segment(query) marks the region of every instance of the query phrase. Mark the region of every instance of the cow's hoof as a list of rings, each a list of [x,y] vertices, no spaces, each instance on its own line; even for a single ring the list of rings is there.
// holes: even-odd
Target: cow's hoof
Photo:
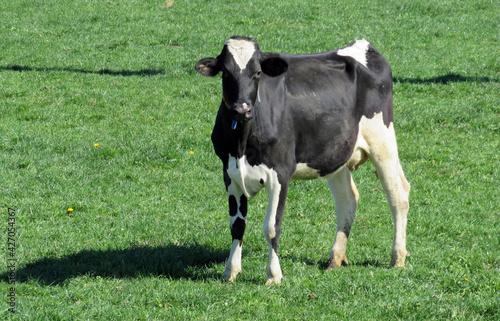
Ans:
[[[281,284],[281,280],[284,278],[281,276],[278,276],[274,277],[268,278],[265,284],[266,286],[277,285]]]
[[[392,258],[391,260],[390,267],[395,267],[404,268],[405,266],[405,260],[409,255],[409,253],[405,250],[399,250],[401,251],[397,251],[393,252]]]
[[[403,259],[392,259],[390,265],[391,269],[393,267],[401,268],[404,268],[405,266],[405,260]]]
[[[345,256],[342,258],[336,258],[338,259],[333,258],[329,259],[326,264],[326,268],[327,270],[340,268],[341,266],[345,266],[349,265],[349,264]]]
[[[231,283],[235,281],[239,273],[241,273],[241,270],[234,272],[230,270],[226,270],[222,275],[222,278],[223,280],[228,282]]]

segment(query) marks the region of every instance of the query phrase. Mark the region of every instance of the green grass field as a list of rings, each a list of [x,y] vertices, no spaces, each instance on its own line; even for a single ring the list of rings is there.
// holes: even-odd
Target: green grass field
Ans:
[[[491,0],[395,1],[201,1],[76,0],[72,1],[0,0],[0,275],[0,319],[23,320],[496,320],[500,319],[500,194],[499,189],[500,107],[500,5]],[[372,164],[364,165],[353,175],[361,196],[346,255],[351,265],[335,271],[324,270],[336,229],[333,200],[324,181],[293,182],[290,189],[280,245],[281,264],[285,278],[280,286],[265,287],[268,248],[262,230],[267,198],[264,191],[250,202],[243,256],[243,273],[233,285],[220,281],[231,243],[226,196],[222,179],[221,164],[212,149],[210,135],[221,97],[220,79],[207,79],[195,73],[194,64],[199,58],[218,55],[224,42],[232,35],[254,36],[263,50],[296,53],[326,51],[362,38],[371,41],[393,66],[395,122],[402,165],[412,186],[408,227],[408,257],[405,269],[389,269],[393,232],[392,217]],[[15,284],[9,284],[10,263],[15,262]],[[15,246],[8,244],[9,228],[15,228]],[[12,293],[15,297],[15,314],[9,311]]]

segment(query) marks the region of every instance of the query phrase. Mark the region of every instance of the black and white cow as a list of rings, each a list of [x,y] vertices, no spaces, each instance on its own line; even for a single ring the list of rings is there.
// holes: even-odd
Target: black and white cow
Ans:
[[[218,58],[203,58],[196,63],[195,68],[202,75],[212,77],[222,72],[222,98],[212,135],[215,152],[222,161],[224,178],[228,196],[232,245],[223,279],[233,282],[241,271],[242,240],[245,232],[248,198],[253,198],[264,186],[268,192],[268,207],[264,222],[264,232],[269,248],[269,259],[266,284],[281,283],[282,275],[278,255],[278,245],[288,186],[292,179],[305,179],[326,178],[334,198],[337,217],[337,232],[328,263],[328,268],[335,268],[348,263],[345,255],[347,240],[354,219],[358,193],[350,173],[369,158],[374,165],[387,197],[395,224],[395,235],[392,250],[391,266],[404,266],[406,255],[406,228],[410,186],[405,177],[399,161],[393,122],[392,79],[390,65],[368,41],[360,40],[340,49],[322,53],[297,55],[261,52],[255,39],[235,36],[227,40]]]

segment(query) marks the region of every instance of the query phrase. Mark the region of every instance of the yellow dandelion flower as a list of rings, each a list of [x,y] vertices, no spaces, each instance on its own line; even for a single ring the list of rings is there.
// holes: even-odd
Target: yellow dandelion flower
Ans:
[[[194,155],[194,151],[193,151],[188,152],[192,155],[193,153]]]
[[[465,277],[465,279],[464,277],[465,281],[469,281],[469,279]]]
[[[99,143],[95,143],[94,146],[95,147],[99,147]]]
[[[46,40],[47,43],[49,43],[49,40]]]
[[[72,212],[73,210],[73,208],[68,208],[67,210],[68,212]]]

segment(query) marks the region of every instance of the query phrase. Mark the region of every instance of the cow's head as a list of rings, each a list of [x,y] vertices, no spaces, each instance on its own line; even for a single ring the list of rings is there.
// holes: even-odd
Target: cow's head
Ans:
[[[196,63],[195,68],[202,76],[213,77],[222,71],[223,103],[229,112],[230,117],[235,121],[241,122],[250,120],[253,116],[253,109],[259,102],[259,84],[263,72],[267,76],[275,77],[286,72],[288,65],[283,59],[276,57],[265,58],[258,45],[254,39],[246,37],[233,36],[226,42],[220,55],[216,58],[209,57],[201,59]]]

